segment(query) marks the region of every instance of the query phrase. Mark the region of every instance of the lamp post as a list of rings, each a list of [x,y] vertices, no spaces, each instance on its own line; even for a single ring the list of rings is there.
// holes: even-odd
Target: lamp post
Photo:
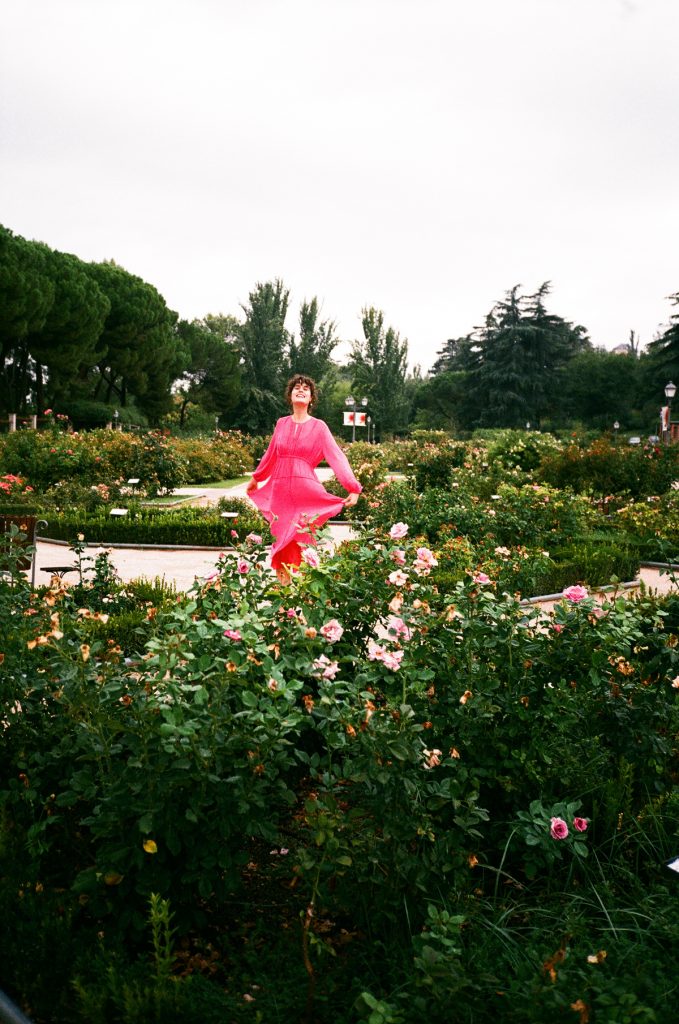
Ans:
[[[618,420],[616,420],[613,425],[614,433],[614,443],[617,444],[618,434],[620,424]]]
[[[118,409],[116,408],[113,413],[114,419],[114,429],[118,431],[119,419],[119,414],[120,416]]]
[[[676,392],[676,385],[671,381],[666,384],[664,391],[667,401],[668,410],[667,421],[667,428],[665,442],[667,444],[671,443],[671,434],[672,430],[671,421],[671,404]]]
[[[355,398],[350,394],[345,400],[345,405],[352,411],[352,443],[355,442],[356,412],[356,409],[358,404]],[[364,409],[368,403],[367,397],[363,397],[359,402]]]

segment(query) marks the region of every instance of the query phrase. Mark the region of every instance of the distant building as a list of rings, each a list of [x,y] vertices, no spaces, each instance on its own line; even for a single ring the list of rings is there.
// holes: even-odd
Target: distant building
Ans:
[[[630,347],[628,343],[621,343],[610,350],[612,354],[619,355],[630,355]]]

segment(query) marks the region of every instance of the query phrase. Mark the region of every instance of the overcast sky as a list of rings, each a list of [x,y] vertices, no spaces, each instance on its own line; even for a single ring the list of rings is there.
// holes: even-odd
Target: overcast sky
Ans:
[[[288,329],[295,329],[299,302],[316,295],[346,341],[360,335],[360,308],[375,305],[409,343],[410,361],[428,370],[445,339],[467,334],[513,284],[533,292],[542,281],[552,280],[551,311],[586,327],[594,344],[612,349],[635,330],[645,345],[673,311],[666,297],[679,291],[679,0],[268,0],[0,0],[0,222],[18,234],[89,260],[111,259],[154,285],[183,319],[221,312],[239,314],[256,282],[281,277],[292,294]]]

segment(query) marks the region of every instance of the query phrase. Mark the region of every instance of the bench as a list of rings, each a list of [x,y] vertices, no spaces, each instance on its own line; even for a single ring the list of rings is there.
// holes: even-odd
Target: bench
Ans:
[[[75,572],[79,570],[78,565],[74,565],[51,566],[43,566],[41,569],[42,572],[50,573],[51,576],[58,576],[61,580],[69,572]]]

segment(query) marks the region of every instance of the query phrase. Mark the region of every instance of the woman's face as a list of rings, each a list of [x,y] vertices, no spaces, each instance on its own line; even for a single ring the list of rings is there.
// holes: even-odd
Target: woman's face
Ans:
[[[308,406],[311,399],[311,390],[308,384],[302,382],[298,382],[292,387],[291,399],[294,404]]]

